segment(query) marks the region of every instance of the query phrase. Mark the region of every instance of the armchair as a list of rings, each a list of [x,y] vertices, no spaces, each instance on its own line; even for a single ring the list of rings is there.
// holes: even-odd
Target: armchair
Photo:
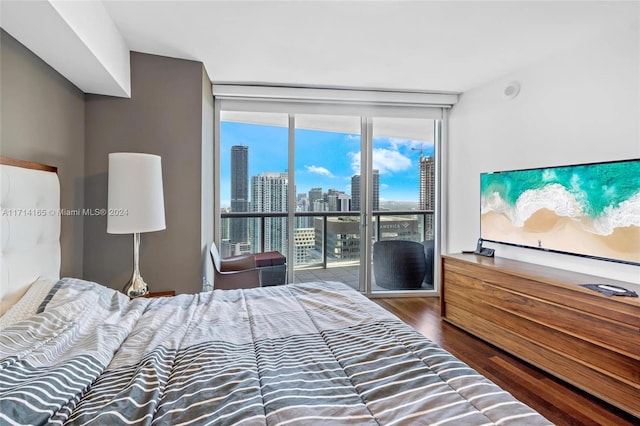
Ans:
[[[226,258],[221,258],[220,254],[215,244],[211,244],[210,252],[214,267],[214,289],[241,289],[261,287],[260,271],[256,266],[255,255],[243,255]]]
[[[425,256],[425,246],[418,242],[401,240],[386,240],[375,242],[373,248],[373,262],[375,283],[381,287],[393,290],[402,290],[417,289],[421,288],[424,279],[427,272],[427,262]]]

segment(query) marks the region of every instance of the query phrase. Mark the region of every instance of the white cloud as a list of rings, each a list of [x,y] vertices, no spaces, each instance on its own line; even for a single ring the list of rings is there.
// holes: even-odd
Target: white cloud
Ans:
[[[392,173],[408,169],[410,168],[412,164],[411,159],[405,156],[398,151],[384,148],[375,148],[373,151],[373,169],[379,170],[380,174]],[[351,152],[347,154],[351,160],[351,166],[355,174],[360,174],[360,152]]]
[[[397,151],[387,149],[379,148],[373,150],[373,170],[378,169],[381,174],[400,171],[408,169],[411,167],[411,160]]]
[[[376,144],[379,146],[387,146],[394,150],[397,150],[403,148],[414,148],[418,149],[433,145],[433,142],[426,141],[422,140],[408,139],[404,138],[384,137],[376,138]]]
[[[360,153],[359,151],[357,152],[351,152],[347,153],[348,157],[350,157],[351,163],[351,167],[354,172],[354,174],[360,174]]]
[[[329,177],[333,177],[333,174],[327,169],[323,167],[311,165],[312,166],[305,166],[306,170],[311,173],[317,174]]]

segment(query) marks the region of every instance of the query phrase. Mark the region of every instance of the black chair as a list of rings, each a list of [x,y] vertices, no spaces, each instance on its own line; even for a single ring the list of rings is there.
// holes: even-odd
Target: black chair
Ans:
[[[373,251],[373,262],[375,282],[378,286],[388,289],[398,290],[411,289],[420,289],[427,272],[427,264],[425,256],[425,246],[419,242],[400,240],[389,240],[374,242]]]
[[[425,276],[423,282],[429,286],[430,288],[434,288],[434,275],[433,277],[435,251],[434,240],[426,240],[421,243],[424,247],[424,252],[427,268]]]

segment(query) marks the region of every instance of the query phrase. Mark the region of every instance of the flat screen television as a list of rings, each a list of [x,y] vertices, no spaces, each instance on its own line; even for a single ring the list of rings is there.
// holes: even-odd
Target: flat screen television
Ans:
[[[482,173],[480,177],[481,195],[481,239],[485,241],[636,265],[640,265],[640,158],[618,161]]]

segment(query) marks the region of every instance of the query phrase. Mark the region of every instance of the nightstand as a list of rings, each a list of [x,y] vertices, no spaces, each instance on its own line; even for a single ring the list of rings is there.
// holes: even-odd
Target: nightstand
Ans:
[[[149,298],[164,297],[171,296],[175,296],[175,291],[174,292],[173,290],[169,291],[151,292],[141,297]]]

